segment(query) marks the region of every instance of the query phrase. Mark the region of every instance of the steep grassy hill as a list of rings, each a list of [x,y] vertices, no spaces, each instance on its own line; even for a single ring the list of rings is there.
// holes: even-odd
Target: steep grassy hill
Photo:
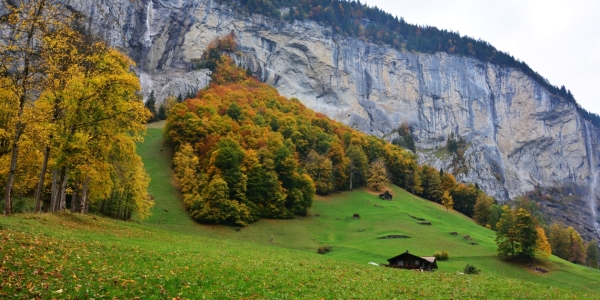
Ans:
[[[231,227],[198,225],[187,216],[171,182],[169,154],[161,144],[161,128],[150,128],[145,143],[138,148],[152,179],[150,194],[154,195],[156,203],[153,217],[145,223],[151,226],[212,238],[244,241],[270,247],[280,247],[299,250],[312,255],[321,244],[333,245],[333,251],[324,256],[340,261],[349,261],[365,265],[369,262],[385,263],[387,259],[408,250],[416,255],[431,256],[436,251],[449,251],[451,260],[438,263],[441,271],[452,273],[462,270],[467,263],[476,265],[486,276],[503,276],[557,287],[595,292],[600,292],[600,287],[596,284],[600,279],[600,271],[576,265],[554,257],[549,260],[536,261],[536,264],[551,271],[547,274],[536,273],[521,265],[502,261],[497,257],[494,232],[477,225],[470,219],[454,211],[447,212],[442,206],[416,197],[395,186],[391,190],[394,195],[393,201],[380,200],[377,196],[365,190],[337,194],[329,197],[320,198],[314,203],[309,216],[292,220],[262,220],[238,231]],[[404,239],[376,239],[388,235],[406,235],[411,237]],[[430,221],[432,225],[421,225],[412,216]],[[355,213],[360,215],[359,220],[352,217]],[[452,236],[451,232],[459,233]]]
[[[171,181],[169,155],[161,145],[160,128],[150,128],[146,142],[139,148],[153,181],[150,191],[156,200],[152,219],[141,222],[122,222],[96,216],[65,213],[36,215],[26,214],[0,218],[0,298],[87,299],[91,298],[162,299],[275,299],[358,298],[362,299],[415,298],[437,299],[466,298],[597,299],[599,272],[554,259],[543,263],[551,272],[545,275],[536,274],[522,267],[500,261],[495,256],[492,231],[477,226],[468,219],[454,212],[447,212],[436,204],[417,198],[394,187],[394,201],[383,201],[364,189],[317,200],[308,217],[291,220],[263,220],[239,231],[231,227],[199,225],[191,221],[183,209],[176,190]],[[381,262],[407,249],[418,255],[428,255],[437,250],[450,251],[450,261],[440,263],[440,272],[419,272],[384,268],[366,264],[371,261]],[[462,275],[457,272],[470,262],[482,269],[481,275]],[[325,255],[316,254],[316,247],[326,243],[333,246],[333,251]],[[412,236],[407,239],[375,239],[392,233]],[[428,220],[433,225],[420,225],[408,214]],[[468,233],[478,245],[472,245],[464,237]],[[351,218],[354,213],[361,214],[359,219]],[[449,235],[454,230],[460,235]]]

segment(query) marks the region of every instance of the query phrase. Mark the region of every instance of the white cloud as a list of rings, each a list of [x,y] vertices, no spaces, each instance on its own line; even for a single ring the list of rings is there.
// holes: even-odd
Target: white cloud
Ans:
[[[488,0],[484,1],[474,0],[424,0],[420,1],[410,0],[364,0],[361,2],[373,6],[377,6],[390,13],[404,18],[409,23],[434,26],[487,41],[501,51],[507,52],[528,64],[531,68],[547,78],[554,85],[564,85],[571,90],[578,102],[588,110],[600,114],[600,101],[596,101],[598,93],[595,89],[600,77],[600,1],[582,0],[564,1]]]

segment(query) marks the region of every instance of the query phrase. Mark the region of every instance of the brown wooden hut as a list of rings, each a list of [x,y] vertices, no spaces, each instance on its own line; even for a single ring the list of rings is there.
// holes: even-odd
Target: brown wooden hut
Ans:
[[[389,191],[385,191],[385,192],[379,195],[379,198],[385,200],[392,200],[393,195],[392,194],[391,195]]]
[[[395,268],[414,269],[418,269],[430,271],[438,268],[437,266],[436,257],[420,257],[409,253],[408,249],[406,252],[392,258],[388,259],[389,264],[387,266]]]

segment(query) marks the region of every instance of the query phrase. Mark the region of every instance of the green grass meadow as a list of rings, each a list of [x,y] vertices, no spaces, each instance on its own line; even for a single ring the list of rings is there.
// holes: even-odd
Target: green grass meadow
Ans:
[[[24,214],[0,218],[0,298],[11,299],[340,299],[454,299],[461,298],[496,299],[600,299],[600,271],[572,264],[554,257],[535,263],[551,271],[547,275],[533,272],[525,265],[502,261],[497,257],[493,231],[479,226],[465,216],[414,196],[397,187],[391,187],[394,201],[385,201],[364,189],[317,198],[308,216],[290,220],[262,220],[239,230],[233,227],[201,225],[191,220],[185,211],[180,196],[173,182],[169,149],[162,144],[161,124],[151,124],[145,141],[138,149],[152,181],[149,189],[155,200],[152,217],[142,221],[121,222],[97,216],[64,213],[35,215]],[[439,270],[435,272],[418,272],[372,266],[369,262],[382,263],[407,250],[418,256],[431,256],[436,251],[449,251],[449,261],[438,262]],[[473,264],[482,270],[479,275],[460,275],[467,263]],[[334,249],[326,255],[316,254],[317,247],[325,244],[331,245]],[[400,239],[376,239],[388,235],[405,235],[411,237]],[[430,221],[432,225],[421,225],[410,215]]]

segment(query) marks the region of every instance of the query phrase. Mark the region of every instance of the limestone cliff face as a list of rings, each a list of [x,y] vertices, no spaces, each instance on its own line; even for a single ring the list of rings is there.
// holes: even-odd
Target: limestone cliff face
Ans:
[[[600,139],[598,131],[578,114],[574,105],[548,93],[544,88],[520,71],[473,59],[441,53],[431,55],[401,51],[338,35],[314,22],[297,22],[293,24],[266,19],[261,16],[237,16],[228,6],[221,6],[210,0],[64,0],[91,18],[88,26],[102,34],[115,46],[127,50],[136,61],[145,93],[153,89],[159,101],[168,95],[186,94],[204,87],[208,82],[207,70],[193,70],[193,60],[200,58],[207,44],[213,39],[233,31],[236,35],[243,55],[236,58],[241,64],[252,68],[260,79],[274,86],[285,96],[298,98],[309,107],[367,133],[389,138],[391,132],[405,122],[409,124],[416,143],[420,161],[450,171],[452,157],[440,156],[436,149],[444,147],[449,133],[464,137],[469,144],[464,156],[468,172],[457,174],[457,180],[477,182],[482,189],[501,200],[515,197],[537,188],[559,187],[552,200],[542,203],[544,210],[553,218],[573,225],[587,237],[598,236],[596,209],[596,186],[599,158],[598,144]]]

